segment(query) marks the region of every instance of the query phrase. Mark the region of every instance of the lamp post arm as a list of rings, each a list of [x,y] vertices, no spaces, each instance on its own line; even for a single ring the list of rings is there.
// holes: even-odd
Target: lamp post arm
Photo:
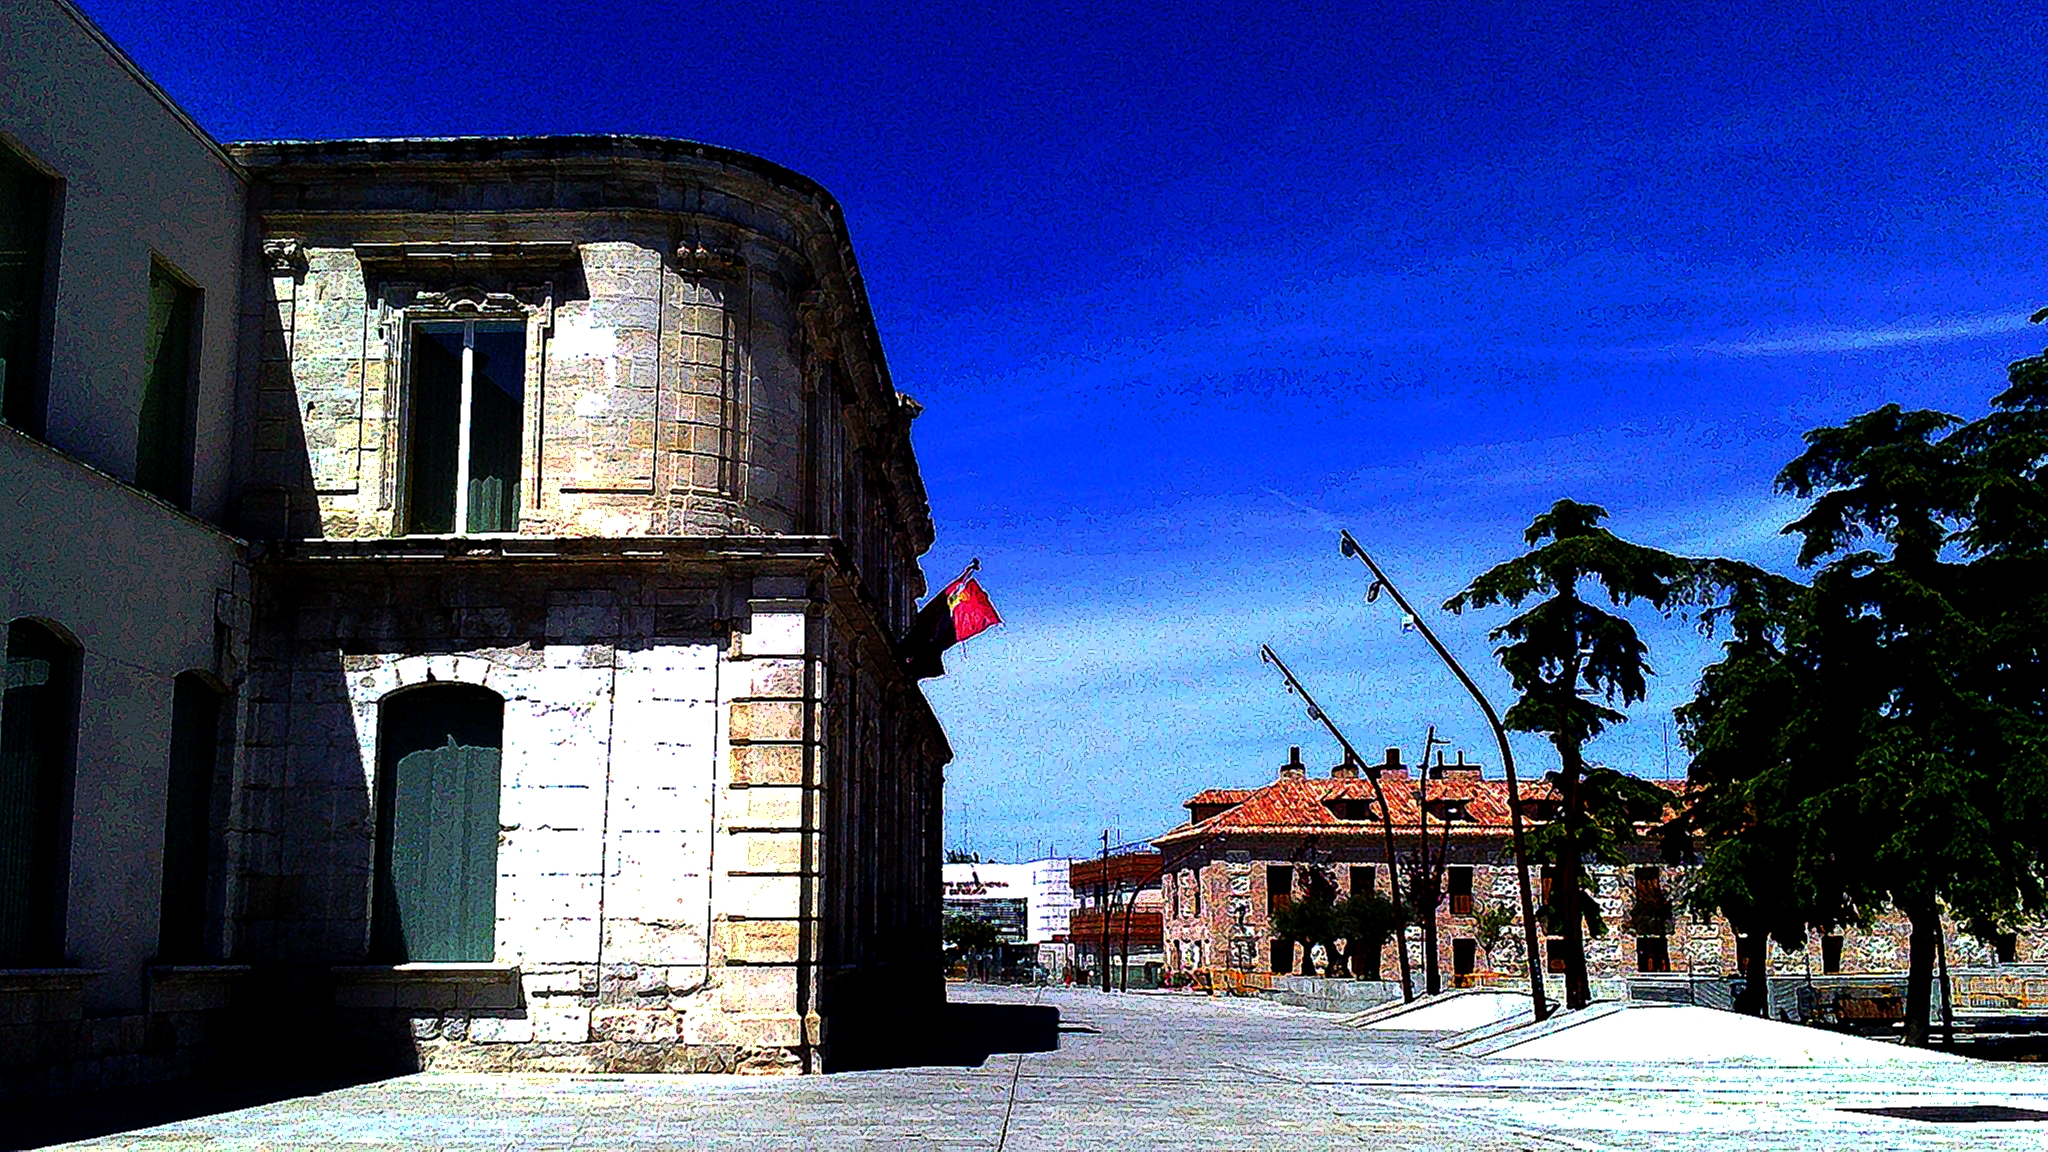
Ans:
[[[1539,1021],[1548,1014],[1542,971],[1534,901],[1530,878],[1517,776],[1509,740],[1498,713],[1474,681],[1378,565],[1347,530],[1340,530],[1340,552],[1358,557],[1372,573],[1376,587],[1388,593],[1478,705],[1494,733],[1502,760],[1509,800],[1512,843],[1517,865],[1519,896],[1523,914],[1528,969],[1534,1015]]]
[[[1381,811],[1390,887],[1398,908],[1401,898],[1400,875],[1396,853],[1390,807],[1380,781],[1378,767],[1365,761],[1316,702],[1304,686],[1269,645],[1261,645],[1261,660],[1273,664],[1280,670],[1290,689],[1307,703],[1311,717],[1319,721],[1341,745],[1349,764],[1358,765],[1370,780]],[[1413,986],[1405,923],[1400,926],[1399,953],[1404,1002],[1413,1001]]]

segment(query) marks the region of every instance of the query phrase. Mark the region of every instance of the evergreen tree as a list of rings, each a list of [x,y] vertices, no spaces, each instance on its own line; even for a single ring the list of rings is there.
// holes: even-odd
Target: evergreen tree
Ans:
[[[1502,720],[1508,729],[1546,734],[1559,755],[1559,769],[1549,775],[1561,800],[1559,818],[1535,837],[1554,859],[1554,881],[1546,919],[1563,935],[1567,1008],[1579,1008],[1591,1001],[1584,954],[1585,931],[1604,931],[1595,902],[1585,896],[1582,856],[1615,853],[1639,814],[1663,804],[1644,791],[1648,783],[1604,769],[1590,779],[1583,753],[1585,743],[1625,716],[1609,704],[1641,700],[1650,670],[1645,646],[1628,620],[1581,597],[1581,583],[1590,579],[1616,607],[1640,601],[1660,610],[1675,608],[1692,585],[1691,562],[1666,552],[1626,542],[1599,525],[1607,516],[1605,509],[1564,499],[1536,518],[1524,535],[1532,551],[1489,569],[1444,605],[1450,612],[1543,599],[1488,634],[1503,645],[1495,651],[1519,695]]]
[[[1990,420],[1952,434],[1961,421],[1950,414],[1888,406],[1806,435],[1807,449],[1779,475],[1780,489],[1814,500],[1807,513],[1785,530],[1803,537],[1800,563],[1819,566],[1793,660],[1808,683],[1788,728],[1787,759],[1799,810],[1814,826],[1792,873],[1820,880],[1813,895],[1839,893],[1866,917],[1896,906],[1911,922],[1905,1039],[1923,1045],[1944,907],[1974,932],[1991,935],[2042,905],[2039,850],[2043,763],[2029,655],[2044,634],[2036,591],[2012,588],[2012,573],[2040,551],[2026,469],[2014,464],[2028,419]]]

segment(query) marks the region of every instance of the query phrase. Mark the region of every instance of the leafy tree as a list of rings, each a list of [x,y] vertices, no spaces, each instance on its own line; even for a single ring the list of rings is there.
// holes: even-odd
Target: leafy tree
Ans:
[[[1597,800],[1601,819],[1627,818],[1648,802],[1617,772],[1602,777],[1594,793],[1586,792],[1585,743],[1625,716],[1605,702],[1632,703],[1643,698],[1648,667],[1645,646],[1629,621],[1581,597],[1581,583],[1591,579],[1615,607],[1641,601],[1661,610],[1675,606],[1690,585],[1690,563],[1675,555],[1624,541],[1599,525],[1607,516],[1605,509],[1564,499],[1536,518],[1524,535],[1530,552],[1489,569],[1444,605],[1450,612],[1543,599],[1488,634],[1504,644],[1495,651],[1520,696],[1504,717],[1506,728],[1547,735],[1559,756],[1560,768],[1549,775],[1562,801],[1559,819],[1537,834],[1555,860],[1552,919],[1565,941],[1567,1007],[1582,1007],[1591,1000],[1584,958],[1584,928],[1600,929],[1596,903],[1582,897],[1581,854],[1610,849],[1624,833],[1619,826],[1597,826],[1589,821],[1589,800]]]
[[[1378,979],[1380,958],[1386,944],[1403,923],[1403,913],[1394,900],[1375,891],[1357,891],[1339,902],[1332,908],[1336,935],[1345,941],[1344,970],[1367,979]]]
[[[1802,789],[1808,782],[1793,771],[1793,746],[1812,729],[1803,722],[1811,700],[1811,682],[1793,653],[1810,644],[1811,592],[1795,582],[1734,561],[1703,561],[1698,578],[1723,599],[1702,613],[1702,629],[1710,634],[1726,624],[1721,660],[1704,670],[1693,700],[1676,710],[1681,740],[1691,756],[1685,812],[1667,827],[1667,861],[1691,862],[1694,842],[1701,851],[1680,899],[1695,912],[1724,914],[1738,935],[1774,940],[1787,949],[1802,947],[1809,928],[1832,929],[1860,918],[1845,894],[1845,879],[1823,840],[1825,812]],[[1768,1012],[1767,950],[1749,948],[1736,1010],[1760,1016]]]
[[[1954,415],[1887,406],[1806,435],[1807,449],[1781,472],[1778,487],[1814,502],[1786,531],[1803,537],[1800,562],[1817,569],[1811,598],[1812,620],[1793,659],[1811,682],[1788,749],[1801,811],[1813,818],[1818,840],[1803,855],[1835,862],[1834,881],[1865,917],[1896,906],[1912,924],[1905,1039],[1923,1045],[1944,907],[1977,934],[1990,935],[2042,906],[2040,822],[2047,814],[2037,652],[2045,628],[2039,589],[2014,588],[2014,573],[2038,569],[2039,447],[2029,451],[2034,389],[2016,382],[1992,417],[1959,431]]]
[[[1489,968],[1494,967],[1494,956],[1501,944],[1510,938],[1509,931],[1518,916],[1515,910],[1510,904],[1488,904],[1476,906],[1473,911],[1474,928],[1473,937],[1478,948],[1487,958]]]
[[[1334,913],[1335,901],[1327,890],[1312,886],[1306,895],[1274,910],[1270,931],[1277,937],[1298,945],[1301,950],[1300,968],[1307,973],[1309,964],[1309,953],[1317,943],[1323,945],[1334,962],[1338,954],[1336,943],[1338,936]]]
[[[944,965],[949,968],[965,958],[984,956],[996,950],[1002,941],[995,924],[977,917],[956,914],[945,916],[942,938],[947,947]]]

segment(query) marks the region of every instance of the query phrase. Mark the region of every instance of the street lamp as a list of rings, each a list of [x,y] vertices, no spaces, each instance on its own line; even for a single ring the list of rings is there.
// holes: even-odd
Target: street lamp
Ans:
[[[1498,714],[1469,675],[1348,530],[1340,530],[1340,553],[1361,559],[1375,578],[1367,593],[1368,602],[1375,601],[1382,590],[1390,595],[1406,616],[1404,622],[1412,624],[1475,700],[1494,732],[1502,759],[1509,801],[1513,851],[1517,868],[1534,1017],[1540,1020],[1548,1015],[1541,963],[1534,902],[1529,873],[1517,776],[1509,740]]]
[[[1390,890],[1398,908],[1401,900],[1400,874],[1393,835],[1390,807],[1380,781],[1380,767],[1364,760],[1291,671],[1269,645],[1262,645],[1260,651],[1262,661],[1276,665],[1285,679],[1289,691],[1305,700],[1309,717],[1320,722],[1342,747],[1348,765],[1354,765],[1363,770],[1371,783],[1382,815]],[[1399,952],[1404,1002],[1413,1001],[1413,987],[1405,923],[1398,926]]]

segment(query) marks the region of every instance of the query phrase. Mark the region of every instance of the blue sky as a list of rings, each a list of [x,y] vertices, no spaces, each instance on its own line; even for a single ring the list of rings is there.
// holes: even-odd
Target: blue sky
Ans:
[[[1199,787],[1263,782],[1294,743],[1318,766],[1338,755],[1256,656],[1262,642],[1287,656],[1361,748],[1417,747],[1431,722],[1491,764],[1483,723],[1385,601],[1366,606],[1362,570],[1336,553],[1337,525],[1357,533],[1417,603],[1436,604],[1519,546],[1527,520],[1561,495],[1607,505],[1621,534],[1680,551],[1736,555],[1791,571],[1792,546],[1776,532],[1796,511],[1769,486],[1806,429],[1890,401],[1978,413],[2010,361],[2048,343],[2023,317],[2048,300],[2040,9],[2010,5],[1505,5],[1005,6],[998,13],[843,6],[561,4],[518,12],[430,2],[393,9],[208,0],[84,0],[87,11],[208,129],[223,138],[626,131],[698,139],[757,153],[819,179],[845,206],[897,384],[928,406],[915,431],[940,536],[925,566],[936,585],[976,555],[1007,626],[972,642],[928,688],[958,752],[948,775],[948,842],[1000,856],[1157,834]],[[1660,675],[1629,723],[1593,746],[1595,758],[1654,777],[1665,772],[1666,719],[1713,650],[1685,624],[1643,621]],[[1508,694],[1483,637],[1495,612],[1436,625],[1499,702]],[[1551,763],[1541,743],[1521,743],[1526,771]]]

